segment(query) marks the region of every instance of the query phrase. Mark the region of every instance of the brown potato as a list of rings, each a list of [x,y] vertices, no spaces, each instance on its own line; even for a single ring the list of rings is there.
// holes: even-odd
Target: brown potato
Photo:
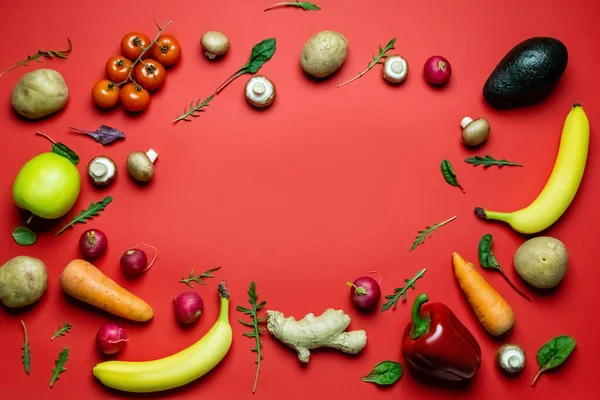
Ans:
[[[348,52],[348,42],[343,34],[333,31],[322,31],[312,36],[305,44],[302,51],[300,59],[301,67],[307,74],[317,78],[323,78],[332,74],[340,68],[346,59]]]

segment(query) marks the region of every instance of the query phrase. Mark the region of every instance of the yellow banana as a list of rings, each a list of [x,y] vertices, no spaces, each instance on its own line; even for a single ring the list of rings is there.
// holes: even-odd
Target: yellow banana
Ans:
[[[570,205],[578,189],[582,179],[587,159],[589,143],[589,121],[581,105],[575,103],[564,121],[558,154],[550,177],[540,194],[528,207],[509,213],[491,211],[476,207],[475,212],[479,218],[506,222],[516,231],[526,234],[534,234],[546,229],[557,221]]]
[[[219,286],[219,294],[221,299],[219,317],[211,329],[196,343],[181,351],[165,358],[142,362],[114,361],[108,361],[97,364],[93,369],[93,375],[106,386],[119,390],[128,392],[147,393],[166,390],[185,385],[203,376],[215,367],[225,356],[229,350],[232,342],[232,331],[229,321],[229,294],[223,282]]]

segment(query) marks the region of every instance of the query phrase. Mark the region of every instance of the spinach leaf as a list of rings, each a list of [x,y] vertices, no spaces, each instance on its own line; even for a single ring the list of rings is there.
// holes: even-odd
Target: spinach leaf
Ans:
[[[397,362],[391,361],[383,361],[378,363],[368,375],[360,378],[364,382],[369,382],[384,386],[385,385],[391,385],[397,381],[402,375],[403,371],[401,364]]]
[[[12,235],[14,239],[19,245],[23,246],[27,246],[31,245],[35,243],[37,238],[36,233],[24,226],[17,226],[13,232]]]
[[[569,336],[565,335],[561,335],[551,339],[540,348],[537,353],[537,361],[540,368],[534,378],[532,385],[534,385],[541,374],[546,371],[560,366],[570,355],[576,346],[575,340]]]
[[[497,260],[494,255],[491,248],[493,239],[491,234],[484,234],[479,243],[478,250],[479,260],[482,267],[490,269],[496,269],[501,271],[500,265],[498,264]]]
[[[464,194],[466,192],[465,191],[460,184],[457,179],[456,175],[450,162],[446,159],[444,159],[441,164],[441,171],[444,178],[448,184],[458,187]]]
[[[252,50],[248,62],[241,68],[250,73],[255,73],[268,61],[269,61],[274,54],[276,50],[276,40],[273,38],[268,38],[255,45]]]
[[[52,143],[52,152],[62,156],[66,158],[72,163],[77,166],[80,161],[80,159],[78,155],[63,143],[58,142],[56,143]]]

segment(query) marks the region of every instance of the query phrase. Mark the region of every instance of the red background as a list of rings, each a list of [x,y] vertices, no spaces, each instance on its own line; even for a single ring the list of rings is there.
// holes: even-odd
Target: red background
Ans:
[[[235,338],[228,356],[209,376],[163,397],[250,399],[255,370],[252,340],[243,337],[235,305],[246,303],[248,283],[255,279],[260,297],[271,308],[299,318],[309,312],[319,314],[328,307],[345,309],[352,317],[352,328],[368,330],[368,345],[357,358],[328,351],[315,351],[308,366],[302,367],[293,352],[264,334],[264,359],[256,396],[268,399],[382,398],[481,399],[557,397],[591,399],[600,389],[594,366],[600,347],[596,338],[600,320],[595,314],[597,285],[593,253],[597,245],[600,166],[597,142],[592,137],[586,173],[576,198],[563,217],[544,233],[562,239],[569,251],[569,272],[558,289],[546,295],[528,290],[534,303],[523,300],[494,272],[484,271],[485,277],[512,304],[518,321],[508,337],[497,341],[483,331],[458,288],[451,265],[452,250],[475,262],[480,235],[493,233],[495,253],[508,275],[523,287],[512,266],[512,255],[525,239],[506,225],[482,222],[472,214],[475,206],[508,211],[526,206],[544,186],[556,156],[563,121],[574,100],[582,103],[593,128],[600,117],[597,87],[599,2],[591,0],[558,1],[534,0],[427,2],[317,0],[320,13],[287,8],[262,13],[270,1],[199,1],[120,3],[65,1],[6,2],[0,15],[3,43],[0,66],[7,67],[40,49],[62,49],[68,36],[75,46],[68,60],[46,60],[15,70],[0,78],[2,171],[0,178],[2,262],[21,254],[42,258],[50,273],[50,286],[40,302],[24,312],[0,311],[0,376],[3,397],[62,399],[78,394],[88,399],[124,396],[103,388],[92,376],[91,368],[103,358],[96,353],[93,337],[100,326],[114,317],[66,300],[58,285],[58,275],[69,261],[79,256],[77,241],[84,229],[95,227],[109,235],[109,250],[96,266],[155,307],[155,319],[147,324],[120,323],[130,330],[130,343],[117,359],[142,360],[167,356],[193,343],[211,327],[217,314],[216,278],[195,289],[205,298],[205,311],[199,323],[186,331],[175,322],[170,299],[188,288],[177,281],[191,270],[202,271],[222,265],[216,277],[225,279],[232,292],[231,319]],[[482,368],[470,388],[461,391],[432,387],[416,381],[407,370],[398,384],[385,390],[359,380],[383,359],[400,360],[400,339],[416,292],[447,304],[475,335],[483,350]],[[168,73],[167,81],[145,113],[132,117],[119,108],[103,114],[91,104],[91,85],[103,76],[104,61],[118,52],[121,36],[134,29],[155,35],[154,17],[159,22],[174,21],[167,31],[179,38],[183,48],[183,61]],[[30,247],[19,247],[10,237],[13,228],[22,223],[10,192],[17,170],[30,158],[49,149],[49,142],[33,134],[38,129],[67,144],[81,156],[82,190],[75,208]],[[498,112],[485,105],[481,93],[483,83],[500,58],[519,41],[535,35],[555,36],[569,47],[569,67],[552,96],[540,105],[526,109]],[[242,97],[247,74],[222,91],[203,115],[190,123],[171,123],[190,100],[208,96],[224,79],[244,64],[253,45],[268,37],[277,38],[277,54],[259,71],[274,80],[279,94],[273,106],[262,113],[251,108]],[[33,123],[19,119],[10,107],[10,94],[21,75],[40,67],[56,68],[66,79],[71,94],[68,104],[59,114]],[[364,316],[353,310],[345,283],[371,270],[380,270],[384,295],[425,267],[428,271],[398,310]],[[312,34],[327,29],[341,31],[349,40],[349,55],[343,67],[329,80],[315,83],[304,75],[298,63],[302,46]],[[379,44],[383,45],[396,36],[396,51],[409,59],[410,78],[399,88],[385,83],[379,67],[340,90],[335,86],[362,70]],[[536,370],[535,352],[545,341],[558,334],[571,334],[579,344],[569,360],[556,372],[543,375],[534,389],[529,385]],[[124,281],[117,266],[121,252],[140,241],[159,248],[157,264],[137,281]],[[152,147],[159,153],[154,181],[141,188],[129,179],[123,167],[128,152]],[[494,362],[495,350],[505,341],[521,344],[530,358],[522,374],[512,380],[499,374]],[[106,191],[93,188],[85,176],[85,164],[99,153],[115,158],[120,168],[117,180]],[[492,136],[482,148],[474,152],[461,145],[459,121],[465,116],[488,118],[492,126]],[[434,53],[448,57],[454,69],[451,86],[440,91],[428,86],[422,78],[422,63]],[[227,32],[232,44],[229,54],[217,62],[208,62],[199,49],[200,34],[212,28]],[[81,210],[109,194],[115,199],[101,216],[54,238],[54,231]],[[125,131],[128,138],[107,148],[66,128],[94,129],[104,123]],[[524,163],[525,168],[477,168],[462,162],[466,157],[487,154]],[[413,252],[408,251],[419,228],[458,215]],[[55,358],[64,345],[71,349],[66,371],[52,390],[48,386]],[[28,324],[32,357],[31,376],[26,376],[21,365],[22,319]],[[451,161],[467,194],[445,183],[438,167],[444,157]],[[50,335],[63,322],[73,323],[72,333],[50,343]]]

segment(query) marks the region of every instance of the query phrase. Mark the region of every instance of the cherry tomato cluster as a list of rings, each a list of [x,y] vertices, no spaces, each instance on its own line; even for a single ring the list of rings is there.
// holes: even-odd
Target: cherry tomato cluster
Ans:
[[[148,36],[140,32],[130,32],[121,39],[121,55],[111,57],[107,62],[105,68],[106,79],[99,80],[92,88],[92,98],[97,106],[107,109],[114,107],[119,101],[125,109],[131,112],[138,112],[147,108],[150,103],[150,92],[159,88],[164,84],[166,77],[166,67],[174,66],[179,60],[181,55],[181,46],[174,36],[166,34],[159,35],[153,43]]]

